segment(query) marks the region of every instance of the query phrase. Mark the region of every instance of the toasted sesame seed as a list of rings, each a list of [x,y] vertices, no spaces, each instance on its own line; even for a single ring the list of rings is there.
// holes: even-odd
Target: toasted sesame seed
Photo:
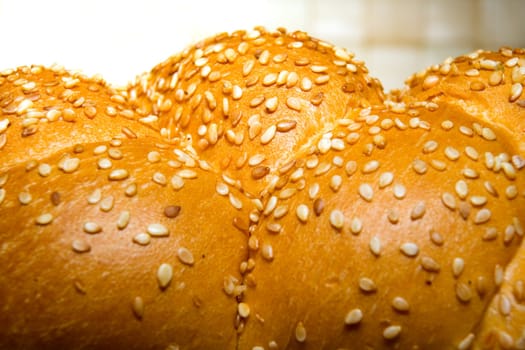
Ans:
[[[467,284],[462,282],[458,282],[456,285],[456,295],[459,301],[463,302],[464,303],[468,303],[472,298],[472,292],[470,288]]]
[[[170,284],[173,277],[173,268],[170,264],[166,263],[162,263],[159,267],[157,271],[157,280],[159,285],[161,289],[165,289]]]
[[[173,218],[177,217],[180,213],[181,209],[181,207],[177,205],[169,205],[164,208],[164,215],[169,218]]]
[[[469,333],[466,337],[462,339],[458,345],[458,350],[466,350],[470,349],[474,341],[475,337],[476,336],[472,333]]]
[[[180,247],[177,251],[177,256],[182,263],[186,265],[192,266],[193,265],[195,261],[192,253],[188,249],[184,247]]]
[[[100,233],[102,231],[102,227],[96,223],[94,222],[85,222],[83,226],[83,229],[85,233],[92,234]]]
[[[403,199],[406,195],[406,189],[404,185],[400,184],[395,184],[393,188],[393,193],[395,198],[398,199]]]
[[[418,245],[412,242],[405,242],[407,243],[403,243],[400,247],[400,249],[402,253],[409,257],[413,257],[417,256],[419,252],[419,248]]]
[[[374,292],[378,289],[377,288],[374,282],[374,281],[369,278],[363,277],[365,278],[360,278],[359,283],[359,287],[363,292],[370,293]]]
[[[376,236],[373,236],[370,241],[369,244],[369,248],[373,255],[378,256],[381,254],[381,248],[382,248],[380,239]]]
[[[132,302],[132,309],[133,313],[137,319],[141,320],[142,319],[144,315],[144,311],[145,307],[143,298],[139,296],[138,296],[134,298]]]
[[[299,322],[296,327],[295,332],[295,337],[298,342],[302,343],[306,341],[306,339],[307,335],[306,330],[302,322]]]
[[[363,313],[361,309],[356,308],[349,311],[346,315],[344,320],[345,324],[351,326],[351,325],[355,325],[360,323],[363,317]]]
[[[488,209],[485,208],[480,210],[476,213],[474,220],[475,225],[476,224],[481,224],[485,223],[490,220],[491,215],[491,211]]]
[[[91,246],[87,242],[83,240],[75,239],[72,243],[72,250],[78,253],[85,253],[90,251],[91,250]]]

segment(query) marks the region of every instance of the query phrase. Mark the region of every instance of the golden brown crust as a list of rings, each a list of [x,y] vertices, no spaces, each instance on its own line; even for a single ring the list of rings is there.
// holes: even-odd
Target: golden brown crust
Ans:
[[[91,78],[56,67],[26,67],[0,72],[0,286],[0,326],[0,348],[265,349],[523,349],[525,311],[523,227],[525,200],[523,117],[522,95],[509,97],[515,83],[523,86],[523,49],[482,52],[445,62],[409,79],[407,89],[390,95],[385,102],[381,85],[352,54],[300,32],[270,31],[258,27],[252,32],[241,31],[209,38],[159,64],[124,90],[114,89],[99,78]],[[468,90],[492,76],[493,72],[503,72],[501,84]]]

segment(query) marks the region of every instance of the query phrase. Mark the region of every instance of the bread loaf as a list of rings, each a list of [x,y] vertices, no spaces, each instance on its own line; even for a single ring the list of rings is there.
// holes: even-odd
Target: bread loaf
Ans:
[[[523,136],[525,61],[522,49],[480,52],[447,61],[409,78],[405,89],[387,93],[354,54],[301,32],[271,31],[258,27],[253,30],[220,34],[195,44],[143,74],[125,89],[57,67],[32,66],[5,70],[0,75],[0,267],[0,348],[5,349],[452,349],[525,349],[525,253],[522,245],[525,208],[524,140]]]

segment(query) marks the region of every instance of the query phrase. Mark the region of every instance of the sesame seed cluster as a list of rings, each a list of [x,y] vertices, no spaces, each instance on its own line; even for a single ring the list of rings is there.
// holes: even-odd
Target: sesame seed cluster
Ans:
[[[0,297],[4,300],[0,317],[0,348],[79,348],[240,349],[525,349],[525,252],[522,246],[525,215],[524,135],[525,105],[525,50],[504,48],[496,52],[479,51],[443,62],[408,78],[406,88],[385,94],[379,80],[370,77],[366,66],[348,51],[296,31],[257,29],[220,34],[196,43],[143,74],[125,88],[115,88],[99,77],[89,77],[57,67],[22,67],[0,71]]]

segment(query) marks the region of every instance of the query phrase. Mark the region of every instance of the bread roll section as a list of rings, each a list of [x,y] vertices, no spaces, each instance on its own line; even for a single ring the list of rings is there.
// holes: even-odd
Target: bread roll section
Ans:
[[[525,64],[522,49],[504,48],[497,52],[480,51],[443,62],[409,78],[405,88],[387,93],[354,54],[301,32],[257,29],[219,34],[191,46],[137,77],[127,88],[116,88],[99,77],[89,77],[57,67],[28,66],[0,72],[0,313],[0,348],[11,349],[252,349],[525,349],[523,227],[525,208],[523,133]]]

